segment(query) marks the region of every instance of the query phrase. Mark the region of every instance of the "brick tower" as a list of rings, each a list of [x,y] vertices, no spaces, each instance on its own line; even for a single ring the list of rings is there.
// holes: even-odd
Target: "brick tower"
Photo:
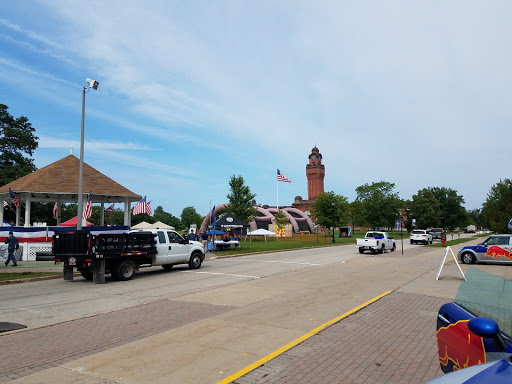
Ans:
[[[321,162],[322,156],[319,152],[318,148],[315,146],[312,150],[309,156],[309,164],[306,165],[306,174],[308,182],[308,200],[313,200],[317,196],[324,193],[324,182],[325,170],[324,166]]]

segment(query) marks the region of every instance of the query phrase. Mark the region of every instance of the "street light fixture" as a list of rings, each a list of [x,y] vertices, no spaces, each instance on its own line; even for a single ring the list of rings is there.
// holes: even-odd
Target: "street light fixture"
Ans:
[[[83,203],[83,178],[84,138],[84,127],[85,105],[85,95],[87,90],[93,88],[91,89],[97,90],[99,83],[95,80],[87,78],[86,80],[86,84],[83,88],[82,103],[81,133],[80,154],[79,179],[78,201],[77,208],[77,231],[82,229]]]
[[[334,234],[335,228],[335,202],[333,201],[331,202],[332,208],[332,221],[333,219],[332,226],[332,243],[335,243],[335,238]]]

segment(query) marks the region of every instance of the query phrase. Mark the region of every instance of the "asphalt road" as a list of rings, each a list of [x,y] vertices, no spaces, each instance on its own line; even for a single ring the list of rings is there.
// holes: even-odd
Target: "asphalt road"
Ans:
[[[113,282],[107,278],[106,284],[98,285],[79,277],[70,283],[59,279],[0,286],[0,320],[28,325],[27,329],[0,336],[0,341],[11,357],[15,355],[16,363],[0,362],[0,382],[18,378],[25,383],[59,382],[92,383],[131,382],[213,383],[223,379],[342,314],[389,290],[416,295],[452,299],[460,283],[460,275],[454,264],[446,266],[442,279],[436,283],[435,276],[444,252],[443,248],[428,248],[404,242],[404,256],[400,251],[377,254],[359,254],[354,245],[338,246],[209,260],[197,271],[184,266],[166,272],[161,268],[142,269],[131,282]],[[427,312],[428,319],[435,319],[436,311]]]
[[[72,283],[59,279],[21,284],[0,286],[0,321],[22,324],[30,328],[54,324],[96,314],[108,312],[157,300],[182,296],[194,292],[201,292],[254,279],[262,279],[272,276],[343,263],[353,259],[380,256],[369,253],[359,254],[354,245],[328,247],[262,254],[249,256],[225,258],[213,256],[207,260],[199,270],[190,270],[187,265],[176,266],[170,271],[166,271],[159,267],[141,269],[130,282],[113,282],[108,276],[106,284],[98,285],[77,276]],[[411,245],[404,241],[404,250],[421,249],[420,245]],[[398,240],[396,254],[401,254],[401,245]]]

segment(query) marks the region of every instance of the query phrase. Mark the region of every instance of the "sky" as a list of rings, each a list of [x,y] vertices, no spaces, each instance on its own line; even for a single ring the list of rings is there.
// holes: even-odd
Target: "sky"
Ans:
[[[355,200],[357,186],[383,180],[393,183],[400,198],[408,199],[425,187],[450,187],[464,197],[466,209],[480,208],[493,184],[510,176],[511,131],[507,126],[512,114],[511,2],[505,1],[299,1],[236,1],[112,0],[106,1],[60,0],[38,1],[0,1],[0,100],[14,117],[26,116],[36,130],[40,145],[33,157],[38,169],[69,155],[71,145],[79,158],[82,92],[88,78],[98,80],[99,88],[86,93],[84,161],[135,193],[179,217],[184,207],[194,206],[199,214],[206,215],[212,206],[227,202],[230,177],[241,175],[260,204],[292,205],[296,195],[307,199],[306,165],[313,146],[319,147],[325,167],[324,189]],[[292,183],[276,183],[277,167]]]

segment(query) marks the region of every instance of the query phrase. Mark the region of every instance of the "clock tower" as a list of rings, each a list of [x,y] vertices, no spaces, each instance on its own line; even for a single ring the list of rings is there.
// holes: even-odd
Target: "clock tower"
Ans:
[[[306,166],[306,174],[308,182],[308,200],[313,200],[317,196],[324,193],[324,182],[325,170],[324,166],[321,161],[322,160],[322,156],[319,152],[318,148],[315,146],[312,150],[309,156],[309,162]]]

